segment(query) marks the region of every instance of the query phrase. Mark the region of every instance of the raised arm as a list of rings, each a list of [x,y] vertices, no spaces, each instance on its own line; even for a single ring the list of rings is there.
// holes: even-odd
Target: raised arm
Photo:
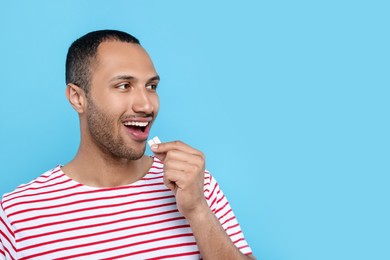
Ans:
[[[203,259],[253,259],[253,255],[245,255],[236,247],[209,206],[204,195],[204,184],[205,158],[203,153],[179,141],[171,142],[154,145],[151,148],[157,157],[164,162],[164,182],[166,186],[172,190],[175,194],[178,208],[188,221],[191,227]]]

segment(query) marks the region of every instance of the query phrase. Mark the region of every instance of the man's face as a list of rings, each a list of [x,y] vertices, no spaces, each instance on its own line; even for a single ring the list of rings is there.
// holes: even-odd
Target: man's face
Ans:
[[[90,89],[87,100],[87,113],[86,113],[88,129],[93,141],[104,151],[118,158],[122,158],[134,160],[141,158],[144,153],[150,128],[157,115],[159,107],[159,101],[156,89],[159,79],[158,75],[149,56],[146,52],[140,45],[115,41],[108,41],[100,44],[98,48],[97,58],[91,67],[91,80]]]

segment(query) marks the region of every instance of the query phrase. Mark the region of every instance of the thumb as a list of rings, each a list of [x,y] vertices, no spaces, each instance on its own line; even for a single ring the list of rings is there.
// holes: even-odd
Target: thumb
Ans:
[[[157,144],[155,144],[150,147],[152,151],[153,151],[155,155],[160,161],[164,161],[166,157],[166,152],[159,152],[159,145]]]

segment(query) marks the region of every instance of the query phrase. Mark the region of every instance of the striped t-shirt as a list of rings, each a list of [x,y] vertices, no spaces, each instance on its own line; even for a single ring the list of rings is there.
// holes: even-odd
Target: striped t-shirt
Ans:
[[[15,191],[4,195],[1,202],[0,217],[0,259],[147,259],[200,259],[200,253],[188,222],[178,211],[174,195],[163,183],[163,163],[154,157],[154,162],[146,175],[141,179],[129,185],[111,188],[102,188],[86,186],[71,179],[63,173],[60,165],[47,172],[28,184],[19,186]],[[236,246],[245,254],[251,254],[251,250],[244,238],[243,234],[227,200],[215,180],[209,173],[205,171],[204,193],[210,207]]]

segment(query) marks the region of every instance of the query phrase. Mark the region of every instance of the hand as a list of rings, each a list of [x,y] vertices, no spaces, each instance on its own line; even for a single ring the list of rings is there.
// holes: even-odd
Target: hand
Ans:
[[[164,162],[164,183],[168,188],[172,190],[176,198],[178,209],[187,219],[194,217],[208,207],[204,195],[204,182],[205,160],[203,153],[179,141],[174,141],[151,146],[151,149],[155,154],[157,158]]]

